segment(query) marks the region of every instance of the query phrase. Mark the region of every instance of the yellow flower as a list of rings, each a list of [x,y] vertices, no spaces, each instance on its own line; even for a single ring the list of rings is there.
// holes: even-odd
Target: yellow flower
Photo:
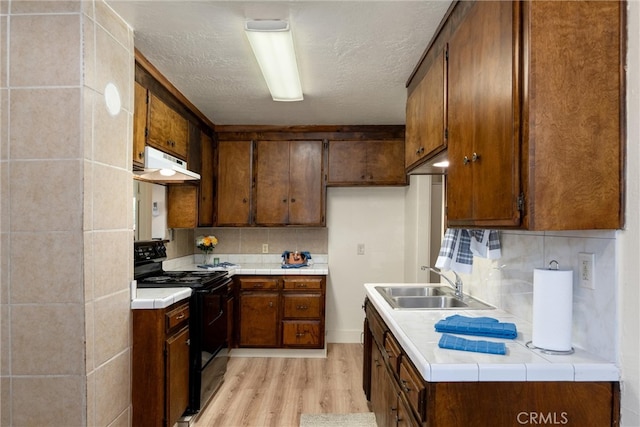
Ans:
[[[201,250],[207,253],[211,251],[218,244],[218,240],[215,236],[211,235],[207,236],[199,236],[196,240],[196,246]]]

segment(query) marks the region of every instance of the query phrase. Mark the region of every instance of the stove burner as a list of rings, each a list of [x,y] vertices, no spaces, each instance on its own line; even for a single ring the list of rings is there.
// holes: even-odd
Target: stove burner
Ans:
[[[143,280],[147,282],[164,282],[170,280],[172,280],[172,278],[167,276],[156,276],[152,277],[148,277],[144,279]]]

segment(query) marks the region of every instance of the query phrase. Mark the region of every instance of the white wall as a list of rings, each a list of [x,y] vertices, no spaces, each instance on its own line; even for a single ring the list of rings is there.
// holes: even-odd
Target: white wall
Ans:
[[[624,231],[619,232],[616,250],[619,255],[617,259],[617,281],[619,292],[619,345],[620,353],[619,360],[622,372],[621,426],[640,426],[640,275],[640,175],[638,171],[640,167],[640,123],[638,119],[640,112],[640,2],[630,1],[628,5],[628,47],[627,70],[627,116],[626,225]]]
[[[414,283],[423,282],[428,282],[428,273],[420,270],[420,266],[425,265],[430,265],[430,259],[431,253],[430,248],[431,208],[431,195],[432,189],[430,176],[424,175],[410,176],[410,186],[407,187],[405,199],[405,281]]]
[[[363,303],[365,294],[363,284],[374,282],[404,282],[404,261],[405,219],[404,204],[406,187],[384,187],[382,188],[329,188],[327,192],[327,226],[329,231],[328,246],[330,272],[327,285],[326,318],[327,342],[360,342],[363,325],[364,313],[361,307]],[[357,247],[361,242],[365,247],[364,255],[357,255]]]

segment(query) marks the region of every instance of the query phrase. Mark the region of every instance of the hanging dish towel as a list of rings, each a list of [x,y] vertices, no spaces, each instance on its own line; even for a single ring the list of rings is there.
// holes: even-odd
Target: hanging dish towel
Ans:
[[[440,348],[483,353],[506,355],[506,345],[503,343],[480,340],[470,340],[447,334],[443,334],[438,344]]]
[[[456,229],[447,229],[444,236],[441,247],[435,266],[444,271],[452,270],[456,272],[469,274],[472,272],[473,258],[475,256],[492,259],[497,259],[501,257],[499,234],[497,230],[478,230]]]

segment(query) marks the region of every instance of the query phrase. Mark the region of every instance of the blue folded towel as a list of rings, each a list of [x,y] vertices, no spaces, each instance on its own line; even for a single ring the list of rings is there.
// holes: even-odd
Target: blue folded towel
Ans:
[[[481,317],[475,318],[458,315],[454,315],[438,321],[435,325],[436,332],[451,333],[479,336],[484,336],[498,338],[504,338],[513,339],[517,337],[517,332],[516,325],[512,323],[504,323],[500,322],[496,319],[488,317]]]
[[[469,340],[444,333],[442,336],[438,344],[440,348],[483,353],[502,355],[506,355],[506,346],[504,343],[492,342],[480,340]]]
[[[306,264],[283,264],[282,263],[281,268],[285,269],[292,268],[299,268],[308,267],[308,265]]]

